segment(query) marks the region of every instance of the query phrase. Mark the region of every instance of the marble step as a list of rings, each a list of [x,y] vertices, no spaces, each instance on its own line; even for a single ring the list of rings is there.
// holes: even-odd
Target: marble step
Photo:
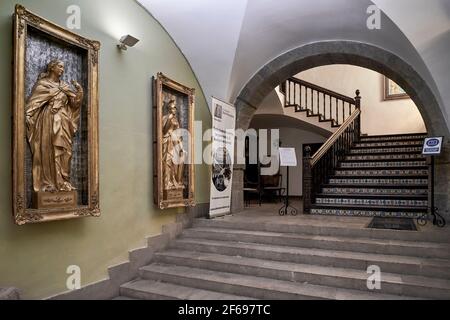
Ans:
[[[361,142],[355,143],[354,147],[357,148],[370,148],[385,147],[385,148],[389,147],[393,147],[410,146],[410,147],[415,146],[423,146],[423,144],[424,140],[410,140],[406,141],[394,141],[366,142]]]
[[[213,253],[207,253],[191,251],[170,250],[154,254],[157,263],[203,269],[214,271],[261,277],[265,278],[324,286],[372,292],[430,299],[450,299],[450,280],[381,272],[381,287],[378,291],[368,289],[367,282],[369,275],[366,268],[360,270],[356,269],[337,268],[307,264],[301,264],[230,256]]]
[[[410,147],[396,147],[388,148],[384,147],[378,148],[352,148],[350,151],[350,155],[355,154],[382,154],[403,153],[421,153],[422,151],[422,146],[412,146],[414,147],[408,146]]]
[[[400,177],[401,178],[394,177],[365,177],[361,178],[357,177],[346,177],[330,177],[329,184],[340,185],[377,185],[381,187],[384,185],[408,185],[422,187],[428,187],[428,178],[408,178]]]
[[[313,215],[325,215],[338,216],[361,217],[381,217],[402,218],[417,219],[426,215],[428,209],[425,207],[416,207],[412,206],[406,207],[397,206],[363,205],[351,205],[321,204],[317,204],[312,206],[311,213]]]
[[[403,167],[427,167],[426,161],[378,161],[374,162],[366,161],[362,161],[354,162],[346,161],[339,164],[338,168],[365,168],[370,169],[381,168],[398,167],[396,168]]]
[[[358,155],[350,155],[345,157],[345,161],[386,161],[393,160],[391,161],[400,160],[405,160],[403,161],[413,160],[426,161],[426,158],[420,153],[408,153],[404,154],[401,153],[397,154],[392,154]]]
[[[450,260],[446,259],[434,259],[419,257],[415,257],[400,255],[394,255],[378,254],[337,250],[331,250],[312,248],[304,248],[287,246],[246,243],[235,241],[221,241],[206,239],[199,239],[183,238],[175,241],[171,246],[172,249],[185,250],[226,255],[293,263],[309,264],[332,267],[366,270],[369,265],[376,265],[380,267],[383,272],[404,274],[422,276],[432,276],[438,278],[450,279]]]
[[[140,269],[141,276],[147,279],[156,280],[160,280],[185,286],[193,287],[205,290],[216,291],[234,295],[250,296],[256,299],[281,300],[325,299],[332,300],[363,300],[380,299],[384,300],[407,299],[412,299],[411,297],[407,297],[340,288],[288,281],[226,272],[221,272],[197,268],[167,264],[155,263]]]
[[[323,222],[323,220],[312,219],[305,215],[298,219],[294,224],[281,222],[258,222],[251,218],[238,221],[229,221],[222,219],[195,219],[193,223],[194,227],[213,228],[218,228],[226,230],[235,230],[258,231],[296,234],[305,235],[347,237],[356,237],[376,239],[428,242],[450,243],[450,233],[442,230],[436,230],[433,232],[414,232],[398,230],[374,229],[370,229],[359,226],[354,226],[347,221],[331,221]]]
[[[410,134],[390,135],[386,135],[366,136],[361,136],[360,139],[361,142],[382,141],[393,141],[414,140],[422,140],[426,138],[428,134],[420,133],[418,134]]]
[[[151,300],[252,300],[252,298],[228,294],[218,292],[183,286],[175,284],[143,279],[138,279],[122,285],[120,288],[120,294],[128,299]]]
[[[427,168],[418,167],[414,168],[405,167],[403,168],[375,169],[366,169],[342,168],[338,168],[335,172],[335,176],[372,176],[370,177],[377,176],[399,176],[403,177],[408,176],[428,176],[429,172]]]
[[[227,241],[232,241],[238,239],[242,242],[275,245],[283,245],[296,247],[324,249],[386,254],[400,254],[410,256],[450,259],[450,244],[446,243],[438,243],[422,241],[408,241],[384,239],[375,239],[362,237],[338,236],[328,236],[275,232],[242,230],[215,228],[208,228],[197,227],[184,230],[182,237],[197,239],[205,239]]]
[[[378,185],[371,186],[349,187],[344,187],[334,185],[336,186],[326,186],[322,187],[322,193],[329,195],[346,195],[351,194],[360,195],[364,194],[379,195],[399,195],[422,196],[428,196],[428,190],[426,187],[418,188],[407,188],[398,186],[390,187],[381,187]]]

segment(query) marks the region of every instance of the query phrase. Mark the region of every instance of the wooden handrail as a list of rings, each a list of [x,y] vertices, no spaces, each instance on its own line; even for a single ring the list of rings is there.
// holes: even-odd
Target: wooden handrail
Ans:
[[[333,145],[337,140],[361,113],[361,110],[358,108],[353,111],[353,112],[349,118],[344,122],[326,142],[314,155],[311,159],[311,167],[315,167],[314,166],[326,153]]]
[[[312,83],[293,77],[292,77],[288,79],[288,80],[304,86],[310,88],[319,92],[346,102],[351,104],[355,104],[355,99],[336,92],[322,87]]]

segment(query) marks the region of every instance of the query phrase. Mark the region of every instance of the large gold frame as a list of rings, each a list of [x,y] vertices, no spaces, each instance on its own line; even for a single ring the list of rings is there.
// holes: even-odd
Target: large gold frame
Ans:
[[[187,87],[171,79],[159,72],[153,82],[153,99],[154,103],[153,110],[153,133],[154,141],[153,145],[154,155],[153,159],[154,171],[154,203],[161,209],[196,206],[194,197],[195,187],[194,145],[194,111],[195,105],[194,101],[195,95],[195,89]],[[181,94],[188,96],[189,110],[189,131],[191,136],[190,147],[190,153],[191,163],[186,165],[189,171],[189,186],[188,197],[181,200],[164,200],[163,189],[162,150],[162,135],[163,99],[163,87],[165,86]]]
[[[20,5],[16,5],[13,21],[14,25],[14,65],[13,88],[13,131],[12,154],[13,182],[13,214],[15,223],[19,225],[91,216],[99,217],[100,213],[99,204],[99,162],[98,113],[98,66],[100,43],[77,35],[36,15]],[[86,50],[88,61],[88,89],[86,93],[88,97],[88,189],[89,205],[66,209],[26,209],[25,151],[27,147],[26,139],[25,110],[25,72],[26,42],[28,25],[42,32],[62,41]]]

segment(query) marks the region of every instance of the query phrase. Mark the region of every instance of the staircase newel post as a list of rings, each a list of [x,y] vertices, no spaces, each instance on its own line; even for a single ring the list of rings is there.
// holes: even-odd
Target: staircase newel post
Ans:
[[[361,110],[361,102],[360,89],[356,90],[355,104],[356,108]],[[357,125],[356,139],[360,139],[359,138],[361,134],[361,114],[358,116]]]
[[[305,148],[305,153],[303,159],[303,191],[304,213],[308,213],[308,215],[311,211],[312,201],[311,197],[312,193],[312,177],[311,154],[311,150],[310,146]]]

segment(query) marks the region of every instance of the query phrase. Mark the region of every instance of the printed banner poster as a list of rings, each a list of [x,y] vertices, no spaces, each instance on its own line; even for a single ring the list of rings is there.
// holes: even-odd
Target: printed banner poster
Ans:
[[[235,132],[235,124],[236,114],[234,106],[213,98],[212,103],[212,130],[212,163],[210,209],[210,216],[211,218],[228,214],[231,210],[231,196],[233,169]]]

